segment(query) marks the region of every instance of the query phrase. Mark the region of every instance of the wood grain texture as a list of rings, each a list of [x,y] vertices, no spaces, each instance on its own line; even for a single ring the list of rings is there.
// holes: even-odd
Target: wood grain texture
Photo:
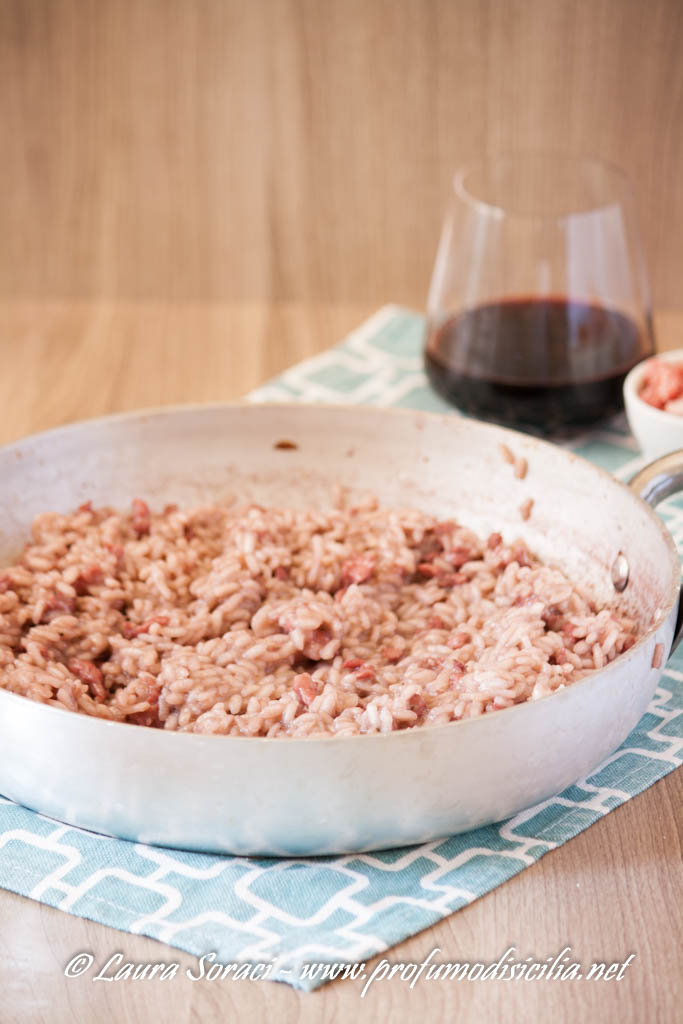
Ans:
[[[300,304],[259,305],[132,303],[90,305],[83,303],[23,303],[0,304],[0,363],[12,371],[0,374],[0,443],[73,420],[122,411],[171,404],[235,400],[285,368],[334,344],[377,308],[368,305],[304,306]]]
[[[268,982],[191,982],[182,972],[197,962],[179,951],[146,938],[124,934],[0,890],[0,1021],[9,1024],[85,1024],[106,1019],[122,1023],[164,1019],[175,1022],[276,1021],[280,1024],[329,1024],[345,1020],[397,1022],[453,1020],[467,1024],[524,1020],[534,1024],[599,1021],[603,1024],[669,1024],[678,1018],[683,992],[683,920],[679,909],[683,884],[683,773],[679,770],[598,822],[594,826],[474,904],[389,951],[391,962],[420,962],[437,946],[439,960],[492,962],[514,945],[521,957],[547,958],[569,945],[581,963],[623,961],[634,951],[636,956],[621,982],[420,982],[412,991],[398,980],[375,983],[361,1000],[361,982],[337,982],[309,995]],[[12,371],[0,375],[0,442],[74,419],[161,403],[235,398],[295,361],[328,347],[359,323],[376,305],[226,305],[38,303],[0,304],[0,364]],[[134,963],[179,962],[183,970],[172,981],[92,983],[90,974],[71,982],[63,976],[64,965],[79,951],[91,951],[100,967],[117,950]],[[660,314],[656,324],[660,348],[683,346],[683,314]]]
[[[635,184],[657,306],[683,308],[683,193],[683,5],[677,0],[241,0],[0,0],[0,297],[250,301],[283,300],[423,303],[453,169],[473,157],[521,147],[547,147],[597,155],[624,165]]]

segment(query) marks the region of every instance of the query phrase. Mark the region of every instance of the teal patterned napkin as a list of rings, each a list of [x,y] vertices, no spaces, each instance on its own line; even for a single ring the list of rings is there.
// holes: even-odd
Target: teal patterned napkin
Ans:
[[[112,839],[60,824],[0,797],[0,886],[77,915],[126,931],[154,937],[199,957],[214,953],[217,964],[268,963],[268,978],[312,990],[325,980],[306,964],[362,962],[482,896],[654,783],[683,762],[683,651],[668,664],[649,709],[625,743],[594,772],[559,795],[503,823],[419,846],[369,854],[286,860],[205,855],[158,848]],[[295,367],[251,395],[249,399],[367,403],[444,411],[447,407],[428,389],[421,367],[422,317],[395,307],[385,307],[334,349]],[[620,423],[585,436],[572,448],[625,480],[639,467],[635,444]],[[683,551],[683,505],[672,498],[659,509]],[[204,960],[205,971],[215,961]],[[160,951],[159,960],[171,960]]]

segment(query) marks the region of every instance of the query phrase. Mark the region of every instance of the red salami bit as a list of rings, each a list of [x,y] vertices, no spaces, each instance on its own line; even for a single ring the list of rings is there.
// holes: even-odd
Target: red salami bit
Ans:
[[[383,648],[381,652],[386,661],[394,663],[400,660],[403,653],[402,649],[398,647],[387,646]]]
[[[289,568],[282,566],[277,566],[274,571],[274,575],[278,580],[283,581],[287,581],[289,578]]]
[[[106,699],[106,691],[102,681],[102,673],[98,666],[91,661],[77,658],[73,658],[66,664],[69,671],[87,685],[89,691],[95,700],[101,703]]]
[[[342,668],[348,670],[355,670],[363,667],[364,663],[363,659],[355,658],[350,658],[345,660],[342,664]]]
[[[76,578],[73,583],[73,586],[79,596],[82,596],[89,592],[89,588],[91,584],[95,584],[101,581],[103,573],[100,567],[96,565],[92,565],[84,569]]]
[[[521,567],[529,567],[531,564],[526,549],[520,545],[515,548],[512,553],[512,557],[515,562],[516,560]]]
[[[674,401],[679,398],[683,389],[683,371],[678,364],[657,360],[647,366],[644,374],[639,396],[642,400],[659,409],[664,409],[670,401]]]
[[[294,678],[293,690],[297,695],[301,703],[308,707],[318,694],[318,685],[309,673],[300,673]]]
[[[365,582],[370,578],[375,567],[375,559],[369,556],[359,554],[351,557],[344,562],[342,566],[342,583],[347,586],[353,583],[359,584]]]
[[[149,705],[149,709],[133,713],[126,719],[133,724],[150,727],[159,727],[160,723],[158,709],[158,703],[161,687],[159,683],[153,676],[149,676],[147,683],[147,695],[144,697]]]
[[[448,642],[448,646],[455,651],[470,642],[471,638],[470,634],[463,631],[459,631],[450,638]]]
[[[446,554],[446,559],[452,564],[454,568],[458,569],[473,558],[473,552],[469,547],[457,546]]]
[[[408,699],[407,704],[408,708],[414,712],[417,715],[418,719],[423,717],[427,710],[427,706],[421,694],[415,693]]]
[[[116,571],[122,567],[124,560],[124,547],[120,544],[105,543],[104,547],[113,554],[115,558],[115,563]]]
[[[517,607],[528,606],[538,602],[538,597],[533,593],[524,596],[518,595],[513,602],[513,607]],[[543,613],[540,617],[543,618]]]
[[[157,727],[159,724],[158,711],[158,707],[151,707],[147,710],[133,713],[126,718],[128,722],[139,726],[150,727]]]
[[[357,671],[356,676],[356,680],[361,681],[375,679],[376,675],[374,668],[368,666]]]
[[[433,615],[429,620],[427,624],[429,629],[443,629],[445,624],[441,618],[437,615]]]
[[[70,613],[75,610],[77,600],[75,595],[69,595],[65,594],[60,591],[54,591],[47,597],[46,604],[46,612],[63,612]]]
[[[438,576],[437,581],[441,587],[450,587],[468,582],[468,576],[460,571],[455,573],[443,573]]]
[[[489,549],[493,550],[501,546],[503,542],[502,534],[495,532],[490,534],[487,541],[487,545]]]
[[[127,639],[132,639],[143,633],[147,633],[152,625],[156,623],[162,626],[168,625],[168,616],[162,615],[155,615],[138,625],[128,622],[124,623],[122,630],[123,636]]]
[[[313,630],[309,638],[305,642],[303,648],[303,653],[313,660],[318,660],[322,657],[322,653],[334,637],[330,628],[324,625]]]
[[[132,502],[132,526],[137,535],[141,536],[149,533],[151,520],[150,519],[150,511],[148,505],[142,499],[134,499]]]

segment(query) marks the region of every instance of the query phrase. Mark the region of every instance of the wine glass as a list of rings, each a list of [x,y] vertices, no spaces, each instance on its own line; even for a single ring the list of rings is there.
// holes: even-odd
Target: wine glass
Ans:
[[[614,415],[623,408],[622,382],[633,365],[653,352],[654,343],[647,276],[629,182],[621,170],[600,161],[549,153],[528,153],[503,156],[466,167],[455,175],[450,206],[444,223],[429,292],[425,363],[429,381],[440,394],[468,414],[548,436],[569,435]]]

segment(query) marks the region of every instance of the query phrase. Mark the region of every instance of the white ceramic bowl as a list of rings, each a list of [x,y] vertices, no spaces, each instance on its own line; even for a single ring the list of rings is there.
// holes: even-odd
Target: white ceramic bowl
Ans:
[[[658,354],[637,364],[629,373],[625,379],[623,389],[625,408],[630,428],[645,455],[653,459],[678,449],[683,449],[683,416],[657,409],[639,398],[639,392],[646,367],[655,360],[678,362],[683,363],[683,349],[680,348]]]

